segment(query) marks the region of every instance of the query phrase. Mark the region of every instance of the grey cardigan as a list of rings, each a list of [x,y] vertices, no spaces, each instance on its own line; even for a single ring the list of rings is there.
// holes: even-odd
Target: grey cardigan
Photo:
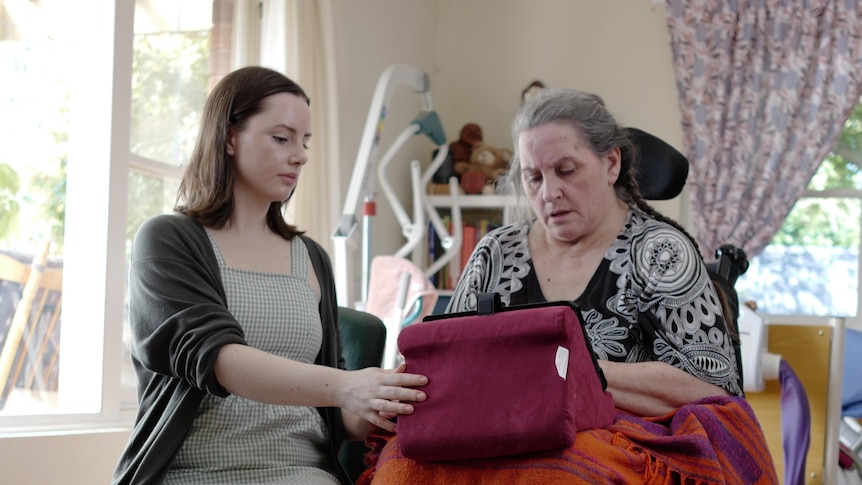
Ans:
[[[174,456],[182,444],[205,394],[225,397],[229,394],[215,379],[214,363],[220,347],[232,343],[245,344],[243,329],[228,310],[225,293],[216,258],[203,226],[194,219],[178,213],[155,216],[143,224],[137,233],[132,250],[129,274],[130,322],[132,334],[132,358],[137,377],[139,408],[132,434],[114,472],[113,484],[152,484],[161,483]],[[306,243],[321,290],[320,314],[323,326],[323,343],[315,363],[344,369],[342,347],[337,321],[337,305],[331,264],[324,250],[310,238],[299,236]],[[338,453],[344,438],[343,422],[339,408],[318,408],[329,430],[331,459],[341,482],[351,483],[338,459]]]

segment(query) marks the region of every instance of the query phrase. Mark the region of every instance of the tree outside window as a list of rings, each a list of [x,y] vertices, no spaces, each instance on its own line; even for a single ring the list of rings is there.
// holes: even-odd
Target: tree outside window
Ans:
[[[13,142],[0,144],[0,252],[14,255],[27,264],[46,242],[50,241],[52,265],[62,267],[66,209],[67,136],[69,129],[70,69],[81,69],[78,56],[69,51],[69,43],[52,36],[48,29],[29,28],[21,19],[34,19],[37,27],[45,23],[45,19],[63,17],[48,7],[34,15],[16,17],[0,3],[0,114],[0,132],[10,134]],[[213,21],[213,0],[167,0],[156,2],[137,0],[133,42],[131,127],[129,152],[128,207],[126,230],[126,255],[139,225],[150,216],[172,210],[182,165],[188,159],[194,143],[199,119],[212,74],[210,67],[211,47],[210,38]],[[0,388],[0,415],[53,413],[58,382],[36,392],[29,383],[39,381],[20,377],[4,392]],[[24,282],[3,281],[0,277],[0,350],[4,345],[16,305],[24,290]],[[122,386],[134,391],[134,375],[131,369],[126,328],[125,334]],[[51,335],[44,336],[59,350],[60,321]],[[18,355],[36,350],[27,346],[26,329]],[[87,352],[83,349],[63,347],[63,352]],[[3,289],[9,294],[5,301],[15,300],[12,304],[4,305]]]
[[[780,230],[761,254],[753,258],[749,270],[738,281],[737,288],[741,301],[752,300],[764,314],[851,317],[857,316],[859,278],[860,230],[862,226],[862,103],[859,103],[846,122],[840,137],[811,180],[804,196],[798,200]]]

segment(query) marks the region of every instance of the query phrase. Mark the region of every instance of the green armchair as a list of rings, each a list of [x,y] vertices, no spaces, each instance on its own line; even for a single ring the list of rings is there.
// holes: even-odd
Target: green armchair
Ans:
[[[386,334],[385,326],[381,319],[372,314],[345,307],[338,307],[338,317],[346,369],[352,370],[381,365],[383,357]],[[342,446],[339,458],[351,479],[355,481],[367,467],[364,462],[364,455],[368,450],[363,442],[347,441]]]

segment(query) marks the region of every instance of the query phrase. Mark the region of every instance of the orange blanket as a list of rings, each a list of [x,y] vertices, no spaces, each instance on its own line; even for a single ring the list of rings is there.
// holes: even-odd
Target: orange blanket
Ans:
[[[397,436],[373,435],[366,442],[373,451],[366,457],[370,468],[357,480],[357,485],[382,484],[542,484],[565,483],[616,484],[777,484],[778,480],[773,462],[760,426],[747,402],[743,398],[711,398],[684,406],[669,415],[653,418],[643,418],[618,410],[613,424],[606,428],[579,432],[572,448],[502,458],[439,462],[420,462],[405,458],[399,453]]]

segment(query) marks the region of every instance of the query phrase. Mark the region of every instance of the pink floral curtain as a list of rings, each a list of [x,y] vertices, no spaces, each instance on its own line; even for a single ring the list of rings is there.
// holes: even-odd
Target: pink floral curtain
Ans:
[[[862,2],[850,0],[667,0],[666,14],[683,126],[683,151],[692,163],[688,180],[693,228],[705,258],[712,259],[717,247],[728,242],[744,249],[750,258],[758,253],[769,243],[842,130],[843,125],[862,93]]]

